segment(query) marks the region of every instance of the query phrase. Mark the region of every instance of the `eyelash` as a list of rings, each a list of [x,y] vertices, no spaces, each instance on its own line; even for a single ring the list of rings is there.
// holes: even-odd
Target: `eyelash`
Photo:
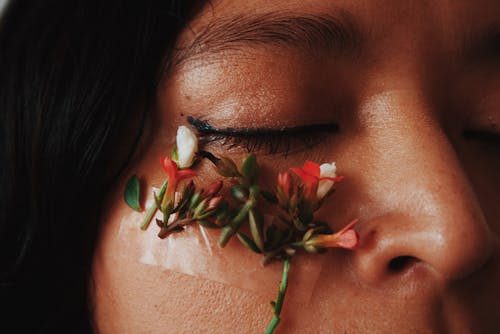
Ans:
[[[500,133],[481,130],[466,129],[462,133],[462,137],[466,140],[471,140],[480,143],[482,147],[484,144],[484,149],[493,150],[493,153],[496,153],[499,158],[500,156]]]
[[[296,152],[311,148],[317,145],[323,141],[327,135],[334,133],[338,133],[339,129],[337,124],[317,124],[288,128],[277,129],[255,128],[225,128],[219,129],[215,128],[207,122],[193,117],[188,117],[188,122],[197,129],[201,136],[202,141],[208,144],[213,143],[218,143],[231,149],[237,147],[243,147],[247,152],[258,151],[262,151],[268,154],[276,154],[280,153],[285,156],[292,152]],[[462,133],[462,138],[485,144],[487,149],[492,149],[500,155],[498,149],[500,146],[500,133],[480,130],[465,129]]]
[[[330,134],[338,132],[338,124],[316,124],[296,127],[277,129],[255,128],[228,128],[218,129],[213,127],[207,122],[189,117],[188,122],[197,129],[201,136],[201,140],[207,144],[214,143],[218,143],[231,149],[237,147],[241,147],[250,152],[254,151],[264,152],[268,154],[281,154],[286,156],[292,152],[296,152],[311,148],[321,143]]]
[[[465,139],[470,140],[475,140],[487,142],[492,143],[496,145],[500,145],[500,133],[491,132],[487,131],[479,130],[472,130],[468,129],[464,131],[463,131],[462,135]]]

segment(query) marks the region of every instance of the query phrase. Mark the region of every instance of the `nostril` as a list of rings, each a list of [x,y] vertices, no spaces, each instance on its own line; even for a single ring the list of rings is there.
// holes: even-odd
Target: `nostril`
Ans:
[[[417,259],[411,256],[398,256],[390,261],[388,265],[389,271],[394,272],[399,272],[403,271],[408,268],[414,263],[417,262]]]

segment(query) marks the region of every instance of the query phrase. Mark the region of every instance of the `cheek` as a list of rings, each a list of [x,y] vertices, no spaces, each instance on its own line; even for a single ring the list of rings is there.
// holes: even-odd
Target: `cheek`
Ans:
[[[147,231],[141,231],[139,227],[145,214],[134,212],[122,200],[123,181],[109,199],[102,221],[102,227],[93,263],[93,276],[92,285],[94,300],[96,324],[100,332],[142,331],[149,329],[154,332],[167,328],[173,332],[185,332],[188,326],[193,332],[207,332],[208,327],[217,332],[229,332],[236,327],[246,329],[241,332],[253,332],[255,328],[265,328],[272,314],[269,302],[274,299],[281,275],[281,264],[276,262],[264,267],[260,266],[261,256],[250,252],[233,239],[223,250],[216,245],[219,231],[203,233],[198,227],[188,227],[185,231],[162,240],[157,237],[158,228],[153,221]],[[294,259],[293,277],[289,282],[290,292],[286,298],[295,304],[308,302],[314,292],[325,258],[321,257],[298,257]],[[152,201],[151,196],[147,200],[146,208]],[[206,170],[204,165],[200,170]]]
[[[130,209],[121,204],[119,195],[114,206],[110,207],[103,221],[103,226],[93,262],[93,275],[91,286],[93,294],[94,318],[98,331],[104,333],[131,332],[173,332],[177,333],[190,332],[207,332],[207,328],[218,329],[213,332],[229,332],[239,324],[242,316],[247,319],[243,322],[251,328],[264,328],[268,313],[268,298],[224,284],[166,269],[162,266],[148,264],[144,252],[144,241],[150,238],[147,234],[156,237],[152,227],[146,232],[141,231],[138,226],[141,219],[140,214],[130,213]]]

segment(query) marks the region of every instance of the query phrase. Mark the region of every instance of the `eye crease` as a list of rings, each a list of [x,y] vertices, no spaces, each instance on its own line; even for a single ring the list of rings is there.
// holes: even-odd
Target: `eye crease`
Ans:
[[[338,133],[340,127],[335,123],[312,124],[293,127],[271,128],[235,128],[231,127],[219,128],[213,126],[207,121],[188,116],[188,123],[197,130],[203,142],[207,144],[218,143],[230,149],[240,147],[249,152],[263,152],[267,154],[281,154],[285,156],[291,153],[313,148],[325,140],[327,136]]]
[[[476,130],[468,129],[463,131],[462,135],[464,139],[469,140],[474,140],[486,142],[496,145],[500,145],[500,134],[499,132],[495,132],[482,130]]]
[[[480,144],[480,148],[487,153],[491,153],[498,158],[500,158],[500,132],[496,132],[484,130],[479,130],[467,129],[462,132],[462,138],[468,141],[472,141],[476,142]]]

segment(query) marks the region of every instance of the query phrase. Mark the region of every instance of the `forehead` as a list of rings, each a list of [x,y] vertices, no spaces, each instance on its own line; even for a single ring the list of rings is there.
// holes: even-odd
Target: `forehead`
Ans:
[[[391,89],[432,90],[434,86],[446,81],[451,83],[467,69],[486,69],[489,77],[498,77],[500,61],[500,0],[451,0],[416,1],[381,0],[359,1],[295,0],[280,1],[240,0],[219,0],[209,2],[181,35],[179,41],[178,54],[172,58],[178,65],[165,82],[172,91],[193,99],[178,107],[180,110],[203,109],[223,110],[220,114],[227,118],[226,110],[238,110],[238,116],[252,110],[297,110],[314,105],[315,109],[329,108],[328,103],[343,103],[348,87],[367,95]],[[332,85],[338,89],[328,89]],[[333,99],[325,102],[326,97]]]
[[[237,15],[243,13],[265,13],[271,11],[285,11],[317,13],[333,12],[340,9],[347,10],[366,21],[370,21],[370,18],[382,18],[387,22],[404,20],[412,17],[416,18],[420,17],[445,18],[451,20],[472,18],[478,14],[482,16],[495,16],[495,12],[491,9],[499,8],[500,2],[496,0],[408,0],[404,1],[396,0],[271,0],[216,0],[209,2],[205,9],[204,14],[219,16]]]
[[[184,41],[189,40],[217,21],[230,20],[235,17],[256,16],[269,14],[308,15],[315,15],[348,16],[364,34],[374,40],[382,40],[389,36],[405,35],[407,39],[413,34],[435,39],[443,39],[442,43],[461,38],[467,35],[500,23],[500,0],[480,0],[476,1],[464,0],[409,0],[405,1],[393,0],[296,0],[216,0],[208,3],[198,17],[191,25],[182,38]]]

